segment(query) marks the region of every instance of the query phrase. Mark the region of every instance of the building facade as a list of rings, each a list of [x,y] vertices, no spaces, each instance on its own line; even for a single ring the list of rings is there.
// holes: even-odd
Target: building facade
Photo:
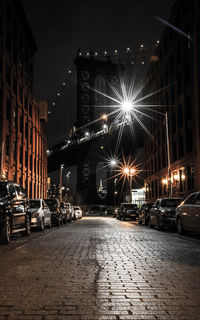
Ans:
[[[155,55],[159,58],[152,61],[147,76],[146,94],[154,93],[144,102],[161,107],[151,107],[154,112],[150,111],[149,115],[153,118],[145,122],[153,137],[145,136],[145,175],[146,201],[153,201],[159,197],[169,195],[170,188],[173,196],[186,196],[195,191],[200,190],[200,102],[199,98],[200,78],[200,3],[196,0],[189,1],[185,0],[177,0],[172,10],[169,21],[170,25],[166,27]],[[168,116],[169,148],[170,162],[168,159],[165,116],[166,111]],[[169,168],[171,172],[171,180],[170,175]]]
[[[26,190],[29,198],[34,198],[46,196],[47,190],[47,144],[46,135],[47,105],[45,102],[37,103],[33,96],[33,67],[34,55],[37,49],[36,45],[22,6],[20,0],[0,0],[0,121],[1,125],[0,130],[0,167],[1,179],[6,179],[13,180],[22,185]]]

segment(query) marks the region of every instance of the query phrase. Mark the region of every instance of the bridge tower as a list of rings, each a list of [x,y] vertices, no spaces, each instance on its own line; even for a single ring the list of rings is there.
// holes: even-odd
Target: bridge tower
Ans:
[[[77,121],[75,126],[80,129],[77,131],[83,133],[87,125],[97,119],[102,113],[106,113],[106,107],[98,107],[102,103],[102,99],[104,99],[103,104],[104,106],[112,104],[110,99],[100,97],[95,90],[99,89],[98,86],[101,82],[104,93],[108,95],[113,95],[113,93],[110,84],[114,87],[119,90],[120,83],[119,74],[123,72],[123,66],[120,64],[113,63],[109,57],[104,61],[97,59],[94,53],[90,52],[89,57],[82,57],[80,51],[78,51],[75,63],[77,74]],[[85,202],[97,203],[96,169],[99,161],[100,161],[98,149],[98,146],[93,145],[91,150],[86,150],[85,155],[78,161],[77,170],[77,191],[83,195]],[[95,121],[89,128],[90,132],[96,128],[97,124]],[[112,183],[109,178],[107,184]],[[108,189],[110,189],[108,184]]]

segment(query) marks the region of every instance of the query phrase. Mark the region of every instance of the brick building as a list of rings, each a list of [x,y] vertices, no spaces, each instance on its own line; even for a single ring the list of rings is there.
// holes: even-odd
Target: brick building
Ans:
[[[47,188],[47,149],[46,132],[47,110],[47,102],[37,103],[33,96],[33,65],[34,55],[37,49],[35,42],[22,6],[20,0],[0,0],[0,121],[1,125],[0,130],[0,167],[1,179],[6,179],[13,180],[23,185],[27,192],[29,197],[33,198],[46,196]]]
[[[169,182],[167,152],[166,133],[164,113],[168,112],[170,154],[171,170],[172,196],[186,196],[195,191],[200,189],[200,107],[199,99],[200,75],[200,2],[196,0],[189,1],[185,0],[177,0],[172,9],[169,23],[182,31],[181,32],[171,26],[167,26],[163,34],[155,56],[159,57],[152,62],[147,77],[146,93],[157,92],[144,102],[156,105],[162,105],[162,107],[157,107],[157,111],[162,113],[151,113],[155,120],[150,120],[146,123],[152,134],[153,138],[145,137],[146,177],[145,176],[146,196],[147,200],[154,200],[160,196],[167,196],[169,192]]]

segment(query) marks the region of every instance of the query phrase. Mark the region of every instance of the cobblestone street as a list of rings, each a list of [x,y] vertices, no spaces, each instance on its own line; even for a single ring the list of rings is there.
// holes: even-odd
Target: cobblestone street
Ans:
[[[70,224],[42,232],[33,232],[29,238],[16,237],[9,246],[0,246],[0,319],[27,320],[131,320],[137,319],[150,320],[200,320],[200,242],[199,237],[180,236],[173,232],[159,231],[138,225],[134,222],[122,222],[112,218],[96,217],[84,217],[83,219]]]

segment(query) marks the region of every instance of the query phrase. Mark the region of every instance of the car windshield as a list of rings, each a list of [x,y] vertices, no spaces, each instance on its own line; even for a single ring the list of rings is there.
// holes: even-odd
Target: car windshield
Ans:
[[[182,199],[165,199],[161,200],[161,207],[177,207],[182,201]]]
[[[128,209],[132,210],[130,209],[133,209],[137,208],[137,205],[135,204],[124,204],[123,203],[122,208]]]
[[[145,208],[150,208],[154,205],[151,203],[147,204],[146,203]]]
[[[80,210],[80,207],[74,207],[74,210]]]
[[[29,207],[32,208],[40,208],[40,201],[38,200],[29,200]]]
[[[45,201],[47,204],[47,205],[51,207],[52,206],[57,206],[57,200],[55,199],[45,199]]]
[[[7,193],[7,189],[5,184],[1,183],[0,186],[0,198],[6,197]]]

